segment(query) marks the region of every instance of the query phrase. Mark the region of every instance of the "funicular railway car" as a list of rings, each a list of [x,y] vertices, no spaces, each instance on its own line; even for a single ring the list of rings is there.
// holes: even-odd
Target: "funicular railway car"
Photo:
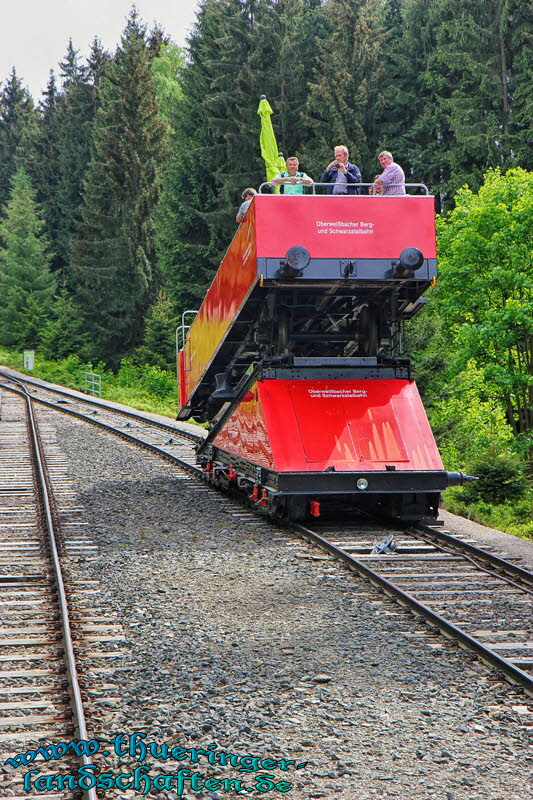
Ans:
[[[435,519],[441,490],[467,477],[445,471],[401,345],[402,324],[420,311],[426,301],[421,296],[436,277],[436,248],[433,198],[428,195],[377,197],[366,195],[292,195],[259,194],[255,197],[226,254],[178,355],[180,419],[210,420],[209,434],[196,453],[208,481],[246,492],[251,502],[270,514],[300,521],[308,515],[319,516],[324,503],[352,504],[408,520]]]

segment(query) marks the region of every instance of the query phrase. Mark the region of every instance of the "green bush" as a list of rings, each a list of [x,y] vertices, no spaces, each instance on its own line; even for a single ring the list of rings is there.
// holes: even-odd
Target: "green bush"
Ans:
[[[144,366],[143,382],[145,387],[150,393],[154,394],[158,397],[163,398],[176,395],[177,385],[176,376],[168,370],[164,370],[157,366]]]
[[[94,371],[91,364],[82,363],[77,355],[72,354],[59,361],[46,360],[38,350],[35,356],[35,363],[33,371],[27,373],[32,376],[60,385],[77,389],[81,389],[83,382],[83,372],[88,371]],[[22,362],[22,353],[1,350],[0,357],[3,364],[23,373]]]
[[[130,359],[122,359],[119,370],[116,376],[116,381],[117,385],[125,387],[131,387],[138,386],[141,382],[140,376],[142,372],[142,368],[133,364]]]
[[[494,388],[489,386],[482,372],[471,360],[464,370],[447,385],[441,387],[439,395],[428,407],[428,416],[446,469],[463,471],[484,457],[486,453],[490,459],[491,454],[513,454],[516,444],[511,428],[506,419],[503,407],[496,399]]]
[[[522,524],[511,524],[506,527],[506,532],[517,537],[525,539],[533,540],[533,521]]]
[[[40,352],[36,352],[35,367],[29,375],[64,386],[80,390],[84,384],[83,372],[91,372],[99,374],[102,379],[102,396],[109,400],[143,410],[175,418],[177,407],[177,383],[175,373],[151,366],[136,366],[128,359],[124,359],[117,374],[107,369],[102,361],[95,364],[83,363],[77,355],[72,354],[58,362],[46,360]],[[0,363],[22,372],[22,353],[0,347]]]
[[[176,397],[177,385],[176,375],[172,372],[153,365],[135,365],[131,359],[123,359],[119,370],[116,377],[116,382],[118,386],[142,390],[149,394],[154,395],[159,398],[165,398],[170,399]]]
[[[18,352],[0,346],[0,364],[15,370],[21,371],[22,367],[22,354]]]
[[[479,523],[525,539],[533,539],[533,489],[529,489],[521,500],[503,503],[495,505],[483,500],[475,502],[465,498],[465,487],[454,487],[447,490],[443,496],[443,505],[447,511],[457,515],[469,518]]]
[[[505,454],[486,454],[471,463],[469,468],[470,473],[479,479],[466,485],[463,490],[463,497],[466,502],[484,501],[493,504],[500,504],[518,500],[524,497],[528,484],[521,462],[514,456]]]

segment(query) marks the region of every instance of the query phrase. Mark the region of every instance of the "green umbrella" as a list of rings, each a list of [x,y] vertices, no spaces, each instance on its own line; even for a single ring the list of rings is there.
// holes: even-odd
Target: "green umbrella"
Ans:
[[[271,120],[272,109],[265,96],[261,96],[257,113],[261,116],[260,148],[262,156],[265,162],[266,172],[266,180],[269,181],[277,174],[286,169],[285,161],[282,156],[278,151],[276,140]]]

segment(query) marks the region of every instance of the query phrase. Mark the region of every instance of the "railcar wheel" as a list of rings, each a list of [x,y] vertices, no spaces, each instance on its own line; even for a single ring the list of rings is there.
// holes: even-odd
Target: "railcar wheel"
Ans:
[[[278,496],[272,503],[269,510],[269,515],[274,519],[289,522],[302,522],[306,520],[308,516],[308,499],[304,496]]]

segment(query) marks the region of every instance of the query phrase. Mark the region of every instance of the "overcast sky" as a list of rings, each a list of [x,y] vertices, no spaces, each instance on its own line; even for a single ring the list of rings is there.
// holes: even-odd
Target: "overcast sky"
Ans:
[[[113,52],[117,46],[132,4],[132,0],[0,0],[0,84],[4,84],[13,67],[36,101],[40,100],[41,92],[46,86],[51,68],[58,75],[58,62],[63,60],[70,37],[83,58],[87,56],[94,37],[99,37],[105,49]],[[183,45],[193,24],[199,4],[198,0],[136,0],[135,4],[144,22],[148,24],[149,30],[156,21],[177,44]]]

